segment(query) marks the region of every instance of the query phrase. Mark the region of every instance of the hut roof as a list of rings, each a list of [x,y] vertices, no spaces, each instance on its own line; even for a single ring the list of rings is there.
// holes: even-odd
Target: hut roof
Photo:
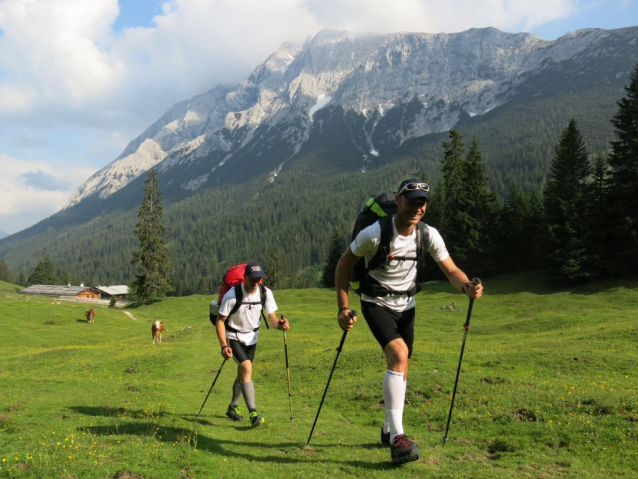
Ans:
[[[74,296],[82,292],[91,288],[80,286],[49,285],[32,285],[20,291],[20,293],[33,294],[49,295],[64,296]]]

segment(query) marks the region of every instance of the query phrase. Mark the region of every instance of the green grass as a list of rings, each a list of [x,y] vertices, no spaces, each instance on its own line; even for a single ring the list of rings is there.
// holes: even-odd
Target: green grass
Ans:
[[[94,478],[325,477],[340,474],[353,477],[530,478],[584,477],[589,478],[631,477],[638,466],[637,349],[638,281],[598,283],[569,291],[551,291],[534,275],[515,275],[486,281],[486,296],[475,303],[448,442],[442,442],[462,340],[467,300],[444,283],[428,283],[417,299],[416,345],[410,368],[404,423],[406,431],[418,443],[423,459],[396,469],[389,462],[389,451],[377,445],[383,412],[381,384],[385,361],[362,317],[347,338],[309,449],[304,448],[342,335],[336,323],[334,291],[316,289],[276,291],[277,304],[291,321],[288,343],[295,420],[290,422],[282,333],[262,328],[254,368],[257,404],[268,423],[257,430],[224,418],[234,374],[234,363],[227,363],[199,419],[195,417],[221,364],[218,343],[208,316],[209,297],[172,298],[147,306],[124,311],[98,306],[94,325],[84,322],[85,304],[18,295],[14,286],[0,282],[0,478]],[[161,318],[168,328],[161,345],[151,345],[150,323]],[[450,312],[440,308],[455,301],[464,312]]]

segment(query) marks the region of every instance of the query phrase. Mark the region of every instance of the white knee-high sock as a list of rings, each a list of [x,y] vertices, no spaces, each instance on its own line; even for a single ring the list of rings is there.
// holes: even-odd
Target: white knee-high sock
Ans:
[[[383,382],[383,388],[385,407],[385,411],[384,432],[390,432],[390,442],[392,443],[396,436],[404,433],[402,421],[403,409],[405,400],[406,386],[403,373],[389,370],[386,370]]]

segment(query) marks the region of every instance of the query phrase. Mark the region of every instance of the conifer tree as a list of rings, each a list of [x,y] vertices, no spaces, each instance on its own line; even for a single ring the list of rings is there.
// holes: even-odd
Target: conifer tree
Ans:
[[[172,273],[168,247],[164,239],[166,230],[162,222],[162,200],[157,178],[157,173],[155,169],[151,169],[147,174],[145,182],[145,195],[137,216],[138,220],[136,225],[135,234],[139,241],[139,250],[132,255],[131,264],[138,267],[141,273],[134,278],[133,287],[137,296],[146,304],[151,300],[163,297],[171,288],[169,278]]]
[[[496,273],[496,262],[492,260],[496,249],[495,238],[499,229],[497,225],[501,207],[495,194],[489,191],[483,162],[477,139],[473,137],[464,165],[463,190],[458,202],[459,208],[457,215],[459,237],[457,241],[456,250],[459,255],[459,260],[463,265],[465,269],[473,269],[483,275]]]
[[[335,275],[337,263],[343,254],[346,248],[346,243],[343,234],[340,230],[335,228],[333,230],[327,259],[323,270],[322,279],[322,286],[326,288],[331,288],[335,287]]]
[[[40,258],[33,273],[28,277],[26,286],[30,286],[35,284],[48,285],[56,285],[58,279],[55,272],[55,267],[54,265],[46,253],[43,253]]]
[[[0,258],[0,281],[3,281],[9,283],[13,283],[13,276],[10,271],[4,259],[5,258]]]
[[[611,142],[612,151],[608,161],[610,167],[609,172],[609,183],[610,215],[609,220],[610,242],[607,246],[609,254],[612,259],[614,272],[623,274],[635,273],[638,263],[638,64],[630,76],[630,83],[626,88],[626,96],[618,101],[618,111],[612,120],[615,130],[616,140]]]
[[[461,248],[462,228],[462,219],[458,217],[461,210],[461,199],[463,195],[463,185],[465,174],[462,136],[455,130],[451,130],[449,135],[450,141],[442,143],[444,151],[444,156],[442,164],[443,190],[440,194],[445,198],[442,211],[440,213],[438,226],[446,238],[450,252],[454,258],[464,259],[464,252]]]
[[[500,269],[504,272],[513,272],[538,268],[540,256],[540,245],[544,240],[543,228],[544,214],[541,196],[537,190],[529,194],[525,194],[518,185],[513,185],[510,189],[505,207],[502,213],[500,221],[500,229],[502,233],[498,241],[499,245],[498,252],[494,259],[500,264]]]
[[[591,171],[591,166],[588,160],[586,148],[576,122],[573,118],[564,130],[552,161],[544,194],[547,228],[547,250],[548,268],[554,280],[562,282],[573,282],[588,279],[591,275],[586,271],[587,257],[587,236],[589,229],[587,210],[587,181]]]
[[[264,272],[265,276],[264,280],[266,285],[272,289],[283,289],[286,285],[286,280],[283,267],[283,257],[280,248],[275,244],[270,250],[264,265]]]
[[[587,197],[588,213],[590,228],[588,240],[588,247],[589,255],[587,268],[593,278],[607,276],[613,268],[607,249],[607,245],[610,241],[609,217],[614,213],[610,210],[608,190],[608,164],[603,155],[598,155],[594,161],[592,172],[592,182]]]

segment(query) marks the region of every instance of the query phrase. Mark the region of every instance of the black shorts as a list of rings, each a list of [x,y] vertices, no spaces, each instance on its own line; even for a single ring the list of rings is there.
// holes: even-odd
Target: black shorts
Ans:
[[[415,308],[412,308],[401,313],[397,313],[389,310],[374,303],[362,301],[361,304],[363,315],[372,333],[383,349],[391,341],[398,338],[402,338],[408,347],[409,353],[409,359],[412,355],[414,338],[414,330]]]
[[[257,344],[256,342],[254,345],[248,346],[236,340],[228,339],[228,345],[231,347],[235,360],[240,364],[247,360],[253,361]]]

